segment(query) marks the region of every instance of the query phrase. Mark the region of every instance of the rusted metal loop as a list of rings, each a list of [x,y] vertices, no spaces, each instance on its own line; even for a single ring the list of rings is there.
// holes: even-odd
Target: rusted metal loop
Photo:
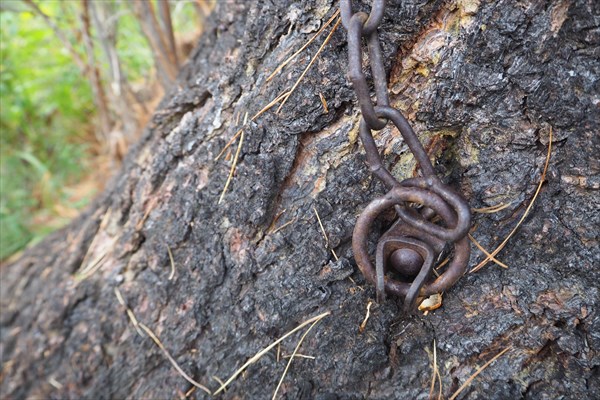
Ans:
[[[404,311],[407,313],[414,309],[420,292],[426,281],[430,276],[434,266],[433,250],[424,242],[420,242],[420,245],[427,248],[427,257],[424,262],[419,273],[410,286],[404,301]],[[405,242],[411,238],[404,238]]]
[[[359,126],[359,136],[365,149],[367,159],[371,172],[385,184],[389,189],[400,184],[396,179],[384,166],[375,142],[370,130],[365,120],[362,118]]]
[[[404,209],[399,209],[399,216],[408,223],[426,232],[444,240],[455,241],[466,234],[470,226],[470,209],[465,200],[457,193],[442,183],[436,176],[431,162],[416,135],[403,115],[396,109],[389,107],[375,107],[377,114],[389,119],[396,125],[416,159],[423,173],[429,179],[410,179],[399,183],[388,170],[383,167],[382,161],[371,133],[365,121],[361,121],[359,129],[359,136],[363,144],[372,173],[385,183],[390,188],[398,185],[419,187],[437,193],[452,206],[458,217],[458,224],[455,217],[446,218],[448,224],[453,224],[446,229],[430,222],[425,218],[414,218]],[[432,198],[433,204],[439,204],[442,200],[438,198]]]
[[[446,291],[455,284],[463,276],[467,269],[470,253],[469,239],[465,237],[454,243],[454,257],[444,272],[431,282],[425,283],[420,290],[418,296],[421,297],[426,297],[437,293],[441,293]],[[400,297],[406,297],[412,284],[390,279],[385,279],[385,290],[388,294]]]
[[[363,33],[364,35],[368,35],[376,31],[380,24],[384,14],[385,4],[385,0],[374,0],[372,8],[367,20],[364,24]],[[351,18],[353,17],[352,8],[350,0],[341,0],[340,7],[343,27],[344,26],[348,31]]]
[[[425,176],[435,176],[435,171],[427,155],[418,138],[408,122],[404,117],[399,110],[391,107],[381,107],[379,106],[374,108],[378,116],[382,116],[392,121],[398,129],[409,147]],[[400,184],[383,165],[379,152],[372,136],[371,129],[369,129],[368,123],[363,117],[359,127],[359,136],[363,144],[372,173],[385,183],[389,189]]]
[[[377,115],[390,119],[398,129],[409,147],[425,176],[435,176],[435,171],[429,159],[418,138],[400,111],[391,107],[378,107],[374,109]],[[400,185],[401,184],[384,166],[370,129],[367,122],[363,119],[360,124],[359,129],[359,136],[363,144],[371,171],[376,176],[389,188]]]
[[[397,127],[410,150],[413,154],[418,163],[423,175],[427,177],[436,175],[432,164],[427,154],[413,129],[400,111],[392,107],[378,106],[375,109],[376,115],[391,120],[393,124]]]
[[[379,130],[386,126],[387,121],[379,119],[375,112],[374,106],[371,99],[370,92],[365,76],[362,70],[362,46],[361,41],[363,24],[367,17],[365,13],[360,12],[353,15],[349,22],[348,31],[348,47],[349,69],[349,77],[352,83],[357,96],[363,117],[370,129]],[[382,91],[383,84],[377,82],[376,89],[380,96],[387,102],[387,95],[383,95]],[[377,62],[380,64],[374,68],[381,77],[382,63],[381,58]],[[383,75],[385,78],[385,72],[383,69]]]
[[[377,102],[377,106],[388,107],[389,105],[389,101],[387,85],[387,79],[379,37],[376,31],[367,36],[367,41],[370,67],[374,84]]]
[[[362,273],[369,281],[377,286],[377,274],[368,254],[368,234],[377,216],[386,210],[397,205],[401,205],[418,197],[418,201],[430,208],[435,209],[443,214],[449,214],[440,209],[449,207],[447,205],[439,207],[433,205],[427,196],[427,192],[422,189],[411,187],[396,187],[384,196],[373,200],[365,209],[358,219],[354,229],[352,245],[356,261]],[[463,237],[454,243],[455,251],[454,258],[444,272],[431,283],[425,283],[418,292],[418,296],[427,296],[447,290],[451,286],[464,274],[469,258],[470,248],[467,238]],[[413,283],[409,283],[390,279],[386,277],[384,281],[384,288],[387,293],[399,296],[407,296]]]
[[[383,267],[385,263],[383,247],[392,244],[399,248],[408,248],[415,251],[421,256],[423,263],[420,269],[419,273],[410,285],[406,295],[404,306],[406,313],[413,309],[421,289],[430,275],[433,267],[435,252],[426,242],[414,238],[406,237],[393,237],[379,241],[376,256],[376,284],[377,301],[381,303],[385,300],[385,272]]]
[[[421,204],[435,211],[436,214],[440,215],[446,224],[446,228],[435,224],[424,218],[417,218],[402,208],[397,208],[396,211],[401,219],[412,226],[424,232],[446,241],[453,242],[465,236],[469,232],[471,220],[470,208],[467,202],[457,193],[449,187],[441,182],[437,177],[428,177],[426,178],[413,178],[404,180],[401,185],[408,188],[419,188],[429,194],[430,198],[426,202],[409,200],[409,201]],[[446,208],[440,202],[444,202],[452,207],[453,213],[447,215]]]
[[[392,196],[405,198],[405,202],[417,203],[431,209],[442,218],[447,227],[440,226],[423,218],[415,218],[414,214],[407,212],[405,208],[401,207],[397,208],[396,211],[401,219],[406,223],[421,231],[445,241],[451,242],[456,240],[465,235],[468,230],[470,221],[470,212],[466,213],[462,212],[462,199],[457,198],[455,194],[449,192],[442,183],[432,177],[427,178],[415,178],[416,184],[403,186],[393,188],[388,194],[392,193]]]

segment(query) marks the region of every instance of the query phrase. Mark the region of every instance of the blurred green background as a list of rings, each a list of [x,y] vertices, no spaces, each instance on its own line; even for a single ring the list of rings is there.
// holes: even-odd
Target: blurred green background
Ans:
[[[132,1],[102,1],[103,10],[93,9],[101,18],[100,24],[106,23],[115,28],[114,48],[119,59],[126,86],[135,97],[137,102],[128,112],[134,116],[135,128],[125,131],[121,115],[110,109],[115,97],[114,84],[111,80],[110,60],[103,48],[98,27],[88,20],[88,36],[94,49],[86,48],[86,28],[82,9],[91,5],[83,1],[33,1],[1,0],[0,8],[0,260],[4,260],[70,221],[102,188],[104,183],[119,165],[123,150],[138,136],[154,106],[166,88],[159,80],[160,66],[155,64],[157,50],[147,39],[141,24],[152,20],[136,14]],[[200,0],[167,2],[181,60],[200,34],[202,18],[208,16],[211,5]],[[101,89],[113,95],[107,98],[110,124],[109,134],[100,132],[97,108],[91,78],[74,61],[73,54],[56,34],[58,29],[82,59],[95,65],[99,73]],[[159,15],[160,3],[156,0],[150,3],[155,15]],[[119,142],[119,152],[109,140]],[[36,11],[35,6],[47,16],[48,20]],[[99,8],[99,1],[90,6]]]

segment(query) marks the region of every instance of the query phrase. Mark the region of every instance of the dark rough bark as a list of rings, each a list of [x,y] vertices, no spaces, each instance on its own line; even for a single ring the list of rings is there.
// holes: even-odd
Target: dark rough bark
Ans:
[[[374,292],[354,266],[350,247],[353,225],[362,208],[384,188],[370,176],[356,138],[358,116],[352,90],[346,79],[346,47],[343,29],[339,30],[279,115],[269,111],[248,127],[235,178],[222,204],[216,204],[229,172],[230,161],[212,161],[248,113],[251,117],[297,78],[323,37],[271,82],[264,80],[287,55],[299,48],[338,5],[328,0],[220,3],[212,22],[179,79],[180,87],[166,97],[143,138],[108,189],[82,217],[27,252],[14,264],[2,267],[1,326],[2,365],[0,394],[4,398],[173,398],[190,388],[149,338],[138,336],[113,291],[118,287],[139,320],[152,328],[185,371],[214,390],[219,386],[212,376],[224,379],[251,356],[307,318],[329,309],[331,313],[306,338],[300,351],[317,359],[295,359],[280,391],[287,398],[349,399],[428,398],[432,362],[426,350],[436,342],[444,396],[450,396],[479,366],[510,344],[512,349],[476,378],[461,396],[468,399],[545,398],[600,398],[599,229],[599,105],[600,9],[595,0],[563,1],[390,1],[381,30],[394,104],[403,110],[437,161],[436,167],[445,180],[461,188],[474,208],[510,201],[512,206],[496,214],[475,215],[476,237],[490,250],[510,231],[534,193],[544,161],[549,129],[553,129],[555,144],[547,179],[529,218],[499,257],[511,267],[507,271],[491,264],[475,274],[467,274],[444,298],[444,306],[427,316],[403,317],[399,299],[374,307],[364,333],[357,332]],[[224,398],[270,398],[286,363],[271,352],[231,385]],[[397,133],[387,128],[376,138],[398,177],[413,173],[413,160]],[[312,207],[318,211],[339,261],[326,249]],[[84,280],[76,280],[77,272],[103,254],[98,270]],[[299,334],[282,344],[282,353],[291,354]],[[285,209],[275,226],[296,221],[274,234],[268,229]],[[176,264],[175,278],[170,281],[169,246]],[[326,98],[330,113],[324,113],[318,94]],[[482,256],[474,249],[472,265]],[[198,390],[190,397],[205,398]]]

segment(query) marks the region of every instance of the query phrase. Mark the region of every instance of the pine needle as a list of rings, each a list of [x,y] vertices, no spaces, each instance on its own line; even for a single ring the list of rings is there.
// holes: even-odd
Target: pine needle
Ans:
[[[288,337],[304,327],[310,324],[318,321],[331,314],[331,311],[326,312],[311,318],[307,320],[302,323],[297,327],[293,329],[260,351],[251,358],[241,367],[236,371],[233,374],[229,379],[214,392],[214,395],[216,395],[222,391],[251,365],[256,362],[272,349]]]
[[[97,257],[80,272],[75,275],[75,280],[79,282],[84,280],[93,275],[96,271],[100,269],[104,263],[104,259],[108,254],[108,248]]]
[[[264,107],[252,117],[251,121],[253,121],[271,108],[280,101],[288,96],[290,93],[289,91],[285,91],[279,95],[268,104]]]
[[[118,239],[117,236],[106,241],[104,235],[96,235],[89,246],[79,269],[75,274],[73,278],[78,283],[90,277],[102,267],[106,261],[106,257],[113,248]],[[88,263],[89,259],[94,251],[98,251],[99,255],[95,257],[92,261]],[[105,221],[107,221],[106,214],[105,212],[100,228],[101,230],[105,225]]]
[[[432,376],[429,395],[429,399],[432,399],[434,389],[437,375],[437,355],[436,342],[434,338],[433,345],[433,355],[432,372]]]
[[[367,305],[365,318],[364,319],[359,327],[359,333],[363,333],[363,332],[370,317],[370,309],[373,303],[371,300],[369,300]]]
[[[216,381],[221,385],[225,384],[224,383],[219,377],[213,375],[212,378]]]
[[[175,274],[175,265],[172,253],[170,248],[167,244],[167,250],[169,257],[170,260],[171,270],[170,274],[168,278],[169,281],[172,280]]]
[[[55,388],[59,390],[60,390],[63,388],[63,384],[62,384],[55,379],[54,377],[51,377],[46,381]]]
[[[439,265],[435,267],[435,270],[438,270],[445,266],[450,260],[450,258],[449,256],[445,258]]]
[[[272,232],[275,228],[275,226],[281,217],[287,210],[288,209],[283,209],[283,210],[276,214],[271,223],[266,231],[268,235],[269,234],[272,233]]]
[[[136,318],[135,315],[132,310],[128,307],[127,306],[126,312],[136,331],[140,337],[144,337],[143,333],[140,329],[139,323]]]
[[[114,287],[114,292],[116,296],[119,303],[120,304],[126,309],[126,313],[136,331],[140,337],[144,337],[144,335],[139,326],[139,323],[135,315],[131,309],[127,304],[118,287]]]
[[[222,201],[226,193],[228,188],[231,181],[237,165],[239,154],[240,154],[243,143],[244,137],[244,132],[242,129],[239,142],[238,147],[236,151],[232,165],[230,169],[230,172],[221,195],[218,201],[219,205]]]
[[[506,269],[509,267],[508,266],[491,255],[470,233],[469,232],[468,236],[470,240],[474,243],[479,250],[483,252],[486,256],[490,257],[491,262],[492,261],[501,267]]]
[[[551,155],[553,135],[551,127],[549,133],[548,149],[545,164],[541,175],[540,180],[534,195],[524,213],[520,219],[517,224],[509,234],[504,240],[497,248],[475,267],[469,272],[471,273],[477,272],[484,266],[504,248],[508,242],[511,237],[515,234],[519,227],[527,217],[540,192],[545,179]]]
[[[511,345],[503,350],[486,363],[481,367],[464,382],[459,388],[448,400],[455,400],[460,393],[467,387],[471,384],[471,383],[479,374],[500,357],[505,353],[511,349]]]
[[[116,286],[114,289],[114,292],[116,296],[118,301],[122,306],[127,308],[127,305],[120,291]]]
[[[337,255],[333,249],[329,247],[329,240],[326,232],[319,215],[315,207],[313,205],[313,209],[318,221],[321,231],[326,243],[325,247],[330,249],[336,261],[340,260],[339,259]]]
[[[126,313],[136,331],[140,337],[144,337],[144,335],[140,328],[139,323],[133,312],[124,299],[120,291],[117,287],[114,287],[114,292],[116,296],[119,303],[126,309]]]
[[[277,110],[276,113],[279,113],[282,108],[287,101],[300,83],[308,71],[314,63],[322,51],[329,41],[339,25],[341,21],[338,17],[338,19],[330,32],[325,40],[311,60],[294,85]]]
[[[439,370],[439,368],[436,368],[436,373],[439,384],[438,396],[437,400],[443,400],[442,395],[443,390],[443,386],[441,376]]]
[[[271,108],[290,93],[286,91],[277,97],[264,107],[251,118],[250,121],[251,123]],[[223,148],[220,152],[215,158],[214,161],[218,160],[240,135],[246,126],[247,122],[246,120],[243,125],[233,136]]]
[[[209,389],[196,381],[184,372],[178,364],[166,349],[162,343],[152,330],[142,323],[138,324],[163,352],[163,353],[180,375],[191,384],[200,389],[211,395],[213,394]]]
[[[274,70],[271,74],[266,80],[267,83],[290,62],[316,39],[331,23],[339,14],[340,12],[338,9],[327,22],[319,29],[317,33],[310,38],[308,42],[304,44],[301,48],[289,57]]]
[[[238,130],[232,137],[228,142],[222,149],[218,155],[214,158],[214,161],[217,161],[225,152],[235,141],[240,135],[242,132],[244,128],[244,126]]]
[[[322,93],[319,93],[319,95],[322,105],[324,109],[325,113],[329,113],[328,106],[325,98]]]
[[[314,206],[313,205],[313,210],[315,214],[324,238],[326,243],[326,247],[329,247],[329,240],[323,225],[319,215],[318,212]]]
[[[305,338],[311,330],[320,320],[315,320],[302,336],[298,342],[291,356],[290,357],[285,369],[281,377],[272,397],[272,400],[275,400],[278,392],[284,379],[291,364],[298,351],[298,350]]]
[[[194,380],[185,373],[169,353],[159,339],[152,330],[142,323],[139,323],[132,310],[128,306],[124,298],[119,289],[115,286],[114,292],[119,304],[126,308],[127,314],[130,320],[141,337],[144,337],[142,330],[148,335],[163,352],[166,357],[181,376],[196,387],[203,390],[210,395],[213,393],[207,388]]]
[[[507,203],[503,203],[496,205],[488,207],[480,208],[476,208],[472,209],[473,212],[478,213],[489,213],[489,214],[498,212],[507,208],[511,206],[511,202]]]
[[[192,394],[194,393],[197,388],[195,386],[191,386],[193,387],[185,393],[185,398],[187,398]]]
[[[292,355],[296,358],[303,358],[313,360],[317,359],[315,358],[317,357],[302,354],[298,353],[294,355]],[[293,356],[291,355],[285,355],[281,357],[284,358],[289,358]]]
[[[297,218],[292,219],[292,220],[285,223],[279,227],[273,230],[270,234],[274,234],[280,231],[286,227],[296,222],[297,220]]]

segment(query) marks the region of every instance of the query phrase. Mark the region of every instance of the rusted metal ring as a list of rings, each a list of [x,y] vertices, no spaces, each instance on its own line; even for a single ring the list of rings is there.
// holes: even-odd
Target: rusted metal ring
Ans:
[[[377,286],[377,278],[376,269],[370,260],[368,252],[368,234],[377,216],[386,210],[397,205],[403,205],[407,202],[417,202],[437,211],[441,211],[448,218],[448,212],[441,209],[449,207],[441,206],[431,201],[431,193],[421,188],[397,186],[385,195],[372,201],[365,209],[358,219],[354,230],[352,246],[356,261],[362,273],[369,281]],[[454,259],[443,273],[433,281],[428,283],[421,282],[422,286],[411,300],[407,298],[407,306],[412,307],[412,303],[416,296],[427,296],[447,290],[465,273],[470,251],[468,240],[464,237],[454,243],[455,253]],[[408,295],[413,284],[420,286],[416,279],[411,283],[395,280],[385,277],[383,284],[386,293],[404,297]],[[425,273],[425,281],[430,273]],[[452,221],[443,221],[451,225]],[[443,220],[444,215],[440,215]]]
[[[366,36],[376,31],[380,24],[384,14],[385,4],[385,0],[374,0],[372,8],[367,20],[364,24],[363,33]],[[352,8],[350,0],[341,0],[340,7],[343,26],[348,30],[351,18],[353,17]]]
[[[469,207],[465,200],[461,196],[444,184],[436,177],[429,177],[425,178],[413,178],[404,180],[401,184],[404,187],[420,188],[426,191],[430,197],[428,200],[429,204],[420,203],[433,210],[444,219],[447,226],[446,228],[435,224],[424,218],[416,218],[404,209],[397,210],[400,218],[407,223],[421,231],[446,241],[453,242],[465,236],[468,232],[470,228],[471,216]],[[450,205],[455,214],[446,215],[443,202]],[[431,196],[432,192],[439,196]]]

